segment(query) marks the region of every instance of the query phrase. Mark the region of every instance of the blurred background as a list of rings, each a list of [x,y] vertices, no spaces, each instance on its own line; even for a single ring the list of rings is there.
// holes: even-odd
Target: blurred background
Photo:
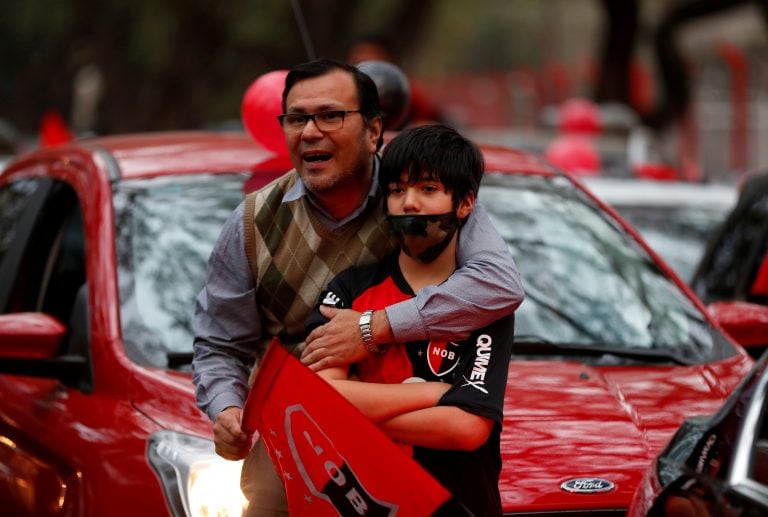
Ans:
[[[385,47],[438,117],[472,133],[479,140],[520,146],[544,153],[563,130],[563,106],[576,98],[599,111],[585,124],[572,126],[595,137],[604,170],[617,163],[616,175],[630,174],[633,161],[671,166],[680,178],[694,180],[726,180],[768,166],[768,19],[768,0],[322,0],[229,0],[223,3],[198,0],[4,0],[0,5],[0,143],[11,154],[39,145],[42,125],[79,136],[174,129],[239,129],[242,94],[259,75],[315,57],[353,59],[350,52],[362,37],[374,38]]]

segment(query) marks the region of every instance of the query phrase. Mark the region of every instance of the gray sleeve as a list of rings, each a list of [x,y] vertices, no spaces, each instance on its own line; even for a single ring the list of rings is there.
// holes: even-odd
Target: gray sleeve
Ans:
[[[243,407],[248,391],[248,380],[256,347],[262,332],[255,296],[255,286],[248,264],[243,242],[243,203],[230,216],[224,225],[208,261],[208,274],[206,284],[197,296],[194,319],[194,333],[193,382],[196,388],[197,405],[213,422],[220,411],[230,406]]]
[[[504,316],[513,313],[523,300],[524,296],[521,278],[508,247],[496,229],[484,208],[477,203],[467,221],[461,229],[457,254],[458,269],[451,277],[438,286],[425,287],[413,298],[387,307],[386,311],[395,340],[399,342],[429,340],[466,339],[473,329],[481,328]]]

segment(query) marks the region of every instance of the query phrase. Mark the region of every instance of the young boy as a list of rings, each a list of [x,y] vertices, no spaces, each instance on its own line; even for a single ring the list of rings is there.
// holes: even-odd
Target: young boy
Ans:
[[[412,448],[413,457],[476,515],[501,515],[498,479],[500,468],[499,440],[502,421],[503,403],[513,336],[514,319],[511,315],[477,331],[463,342],[423,342],[396,344],[347,368],[331,368],[318,372],[394,440]],[[378,180],[386,197],[385,208],[393,236],[400,246],[399,251],[375,265],[349,268],[332,280],[306,324],[308,332],[327,321],[319,312],[319,305],[353,309],[365,313],[414,296],[418,291],[443,282],[456,268],[456,245],[462,222],[473,209],[483,171],[482,156],[474,144],[448,126],[433,125],[405,129],[383,151]]]

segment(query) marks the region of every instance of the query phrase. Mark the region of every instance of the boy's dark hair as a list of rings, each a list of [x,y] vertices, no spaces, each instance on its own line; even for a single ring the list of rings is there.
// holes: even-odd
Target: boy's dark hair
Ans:
[[[386,146],[382,154],[379,176],[379,184],[383,192],[387,192],[389,184],[399,182],[402,173],[407,170],[409,183],[416,183],[424,177],[440,181],[450,193],[455,207],[471,193],[477,194],[484,170],[484,161],[481,153],[476,145],[449,126],[438,124],[413,127],[403,130]]]
[[[299,81],[322,76],[336,70],[341,70],[351,74],[355,83],[358,97],[360,112],[367,126],[377,117],[383,117],[380,105],[378,92],[375,82],[366,74],[362,72],[354,65],[331,59],[322,58],[294,66],[289,71],[285,80],[285,85],[282,95],[282,110],[286,113],[287,105],[287,96],[294,85]],[[381,143],[380,139],[379,148]]]

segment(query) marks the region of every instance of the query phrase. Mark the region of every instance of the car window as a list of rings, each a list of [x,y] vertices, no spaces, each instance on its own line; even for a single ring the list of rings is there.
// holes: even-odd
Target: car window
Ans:
[[[733,299],[742,299],[753,302],[765,303],[765,297],[750,296],[749,291],[751,284],[763,257],[768,249],[768,195],[761,195],[746,207],[739,207],[728,219],[717,239],[710,248],[696,275],[693,284],[695,292],[706,302]]]
[[[668,206],[645,206],[623,205],[615,207],[626,220],[642,235],[645,240],[678,274],[683,280],[690,281],[701,258],[707,241],[727,215],[727,210],[721,205],[709,207],[687,206],[674,207]]]
[[[205,283],[208,257],[225,221],[235,207],[244,199],[243,185],[248,176],[243,174],[217,175],[213,174],[119,182],[115,187],[114,200],[117,240],[117,250],[122,332],[127,354],[136,362],[165,367],[177,360],[181,363],[191,360],[193,338],[192,321],[196,296]]]
[[[11,230],[14,234],[13,246],[20,259],[15,269],[8,278],[14,278],[7,285],[8,293],[4,307],[6,312],[44,312],[54,316],[65,324],[69,322],[76,295],[86,281],[84,229],[81,211],[77,196],[73,189],[63,182],[47,180],[38,184],[24,182],[19,186],[10,186],[35,197],[42,193],[40,206],[33,212],[20,215],[19,222]],[[16,197],[16,204],[24,204]]]
[[[32,196],[41,184],[40,180],[26,179],[13,182],[0,189],[0,263],[2,263],[15,240],[19,237],[18,232],[23,220],[22,215],[31,203]]]
[[[656,265],[640,245],[612,219],[564,178],[545,178],[534,176],[487,174],[478,196],[510,248],[522,275],[526,298],[517,312],[516,343],[532,338],[541,343],[560,344],[584,349],[607,348],[627,352],[665,354],[692,362],[703,362],[734,351],[720,334],[709,326],[693,303]]]
[[[77,203],[71,210],[63,212],[62,223],[53,243],[46,264],[38,300],[35,306],[41,311],[56,316],[64,322],[69,322],[72,309],[79,290],[86,285],[86,262],[84,232],[82,214]]]
[[[14,181],[0,188],[0,313],[13,311],[11,304],[11,295],[14,284],[11,280],[16,278],[23,263],[23,255],[31,236],[34,223],[50,187],[50,180],[35,178]]]

